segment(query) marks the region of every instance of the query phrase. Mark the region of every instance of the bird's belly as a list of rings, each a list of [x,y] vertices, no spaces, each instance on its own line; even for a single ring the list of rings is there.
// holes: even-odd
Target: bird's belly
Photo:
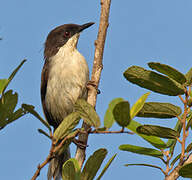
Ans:
[[[64,63],[59,65],[57,64],[52,67],[50,72],[49,75],[46,94],[45,101],[46,107],[49,112],[54,119],[54,121],[58,124],[60,124],[63,119],[70,113],[73,111],[74,105],[78,98],[87,98],[87,91],[86,87],[88,80],[88,68],[86,63],[86,65],[81,63],[75,65],[73,64],[68,64],[68,68]]]

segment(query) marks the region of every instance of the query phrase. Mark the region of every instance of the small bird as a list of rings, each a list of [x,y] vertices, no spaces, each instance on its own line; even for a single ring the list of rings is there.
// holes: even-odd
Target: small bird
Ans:
[[[77,45],[80,34],[83,30],[93,25],[95,23],[92,22],[81,25],[73,24],[65,24],[57,27],[51,31],[48,35],[45,43],[44,56],[45,62],[42,70],[41,79],[41,98],[44,114],[49,124],[53,126],[55,130],[67,115],[71,113],[74,109],[74,105],[78,98],[87,98],[87,84],[89,80],[89,71],[87,63],[84,57],[80,53],[77,49]],[[61,178],[61,174],[62,166],[65,161],[70,158],[70,152],[69,148],[64,151],[64,153],[52,159],[50,163],[47,175],[47,179],[51,180],[53,176],[53,180],[58,180]]]

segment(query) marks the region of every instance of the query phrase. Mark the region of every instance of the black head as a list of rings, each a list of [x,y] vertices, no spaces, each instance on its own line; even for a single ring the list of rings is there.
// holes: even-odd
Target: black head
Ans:
[[[73,36],[77,33],[81,33],[80,32],[94,24],[93,22],[92,22],[81,25],[73,24],[66,24],[59,26],[54,29],[49,33],[45,43],[44,58],[47,59],[50,57],[51,57],[57,53],[60,47],[61,47]]]

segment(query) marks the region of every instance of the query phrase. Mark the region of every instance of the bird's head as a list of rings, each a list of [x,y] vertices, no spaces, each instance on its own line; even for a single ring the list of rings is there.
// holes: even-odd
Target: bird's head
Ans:
[[[59,50],[62,47],[66,44],[68,44],[68,46],[72,46],[76,47],[78,40],[80,32],[94,24],[93,22],[92,22],[81,25],[73,24],[65,24],[57,27],[51,31],[48,35],[45,43],[44,58],[47,59],[55,55]]]

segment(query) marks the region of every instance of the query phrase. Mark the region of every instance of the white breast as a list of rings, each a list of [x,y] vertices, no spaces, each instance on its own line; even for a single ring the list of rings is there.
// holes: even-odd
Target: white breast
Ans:
[[[57,118],[55,120],[59,124],[63,119],[68,114],[73,111],[74,104],[78,98],[87,98],[87,93],[86,86],[89,79],[89,72],[87,63],[84,57],[79,53],[74,45],[74,39],[70,41],[69,39],[68,43],[61,47],[56,55],[51,58],[49,67],[50,69],[48,79],[47,89],[45,99],[45,103],[48,110],[52,115],[52,116]],[[77,38],[76,42],[77,44],[78,37],[73,37]]]

